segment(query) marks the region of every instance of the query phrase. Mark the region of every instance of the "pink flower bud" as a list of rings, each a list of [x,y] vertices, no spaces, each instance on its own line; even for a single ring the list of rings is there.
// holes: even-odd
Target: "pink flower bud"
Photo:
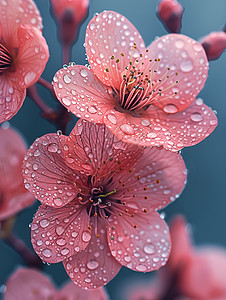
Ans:
[[[51,5],[52,9],[54,15],[58,21],[60,26],[60,37],[63,43],[65,44],[69,44],[73,42],[76,38],[79,26],[80,26],[82,21],[86,18],[87,14],[88,14],[89,0],[50,0]]]
[[[178,1],[174,0],[163,0],[159,2],[157,9],[157,14],[160,20],[163,24],[167,31],[171,33],[179,33],[181,29],[181,20],[184,9],[180,3]]]
[[[213,32],[201,39],[200,42],[202,45],[206,53],[208,60],[215,60],[219,58],[225,49],[226,47],[226,33],[222,31],[223,32]]]

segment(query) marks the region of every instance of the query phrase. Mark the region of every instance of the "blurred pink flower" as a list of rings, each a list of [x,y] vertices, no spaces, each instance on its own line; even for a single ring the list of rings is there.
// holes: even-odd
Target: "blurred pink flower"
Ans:
[[[226,48],[226,33],[222,31],[223,32],[218,31],[220,32],[213,32],[201,39],[200,42],[205,50],[208,60],[215,60],[219,58]]]
[[[22,268],[18,268],[14,273],[8,280],[6,284],[6,291],[4,296],[4,300],[76,300],[80,299],[93,300],[107,300],[107,296],[105,291],[102,287],[93,291],[81,289],[71,282],[67,284],[60,290],[56,290],[51,281],[48,277],[39,271],[34,269]]]
[[[174,0],[161,0],[158,5],[157,10],[157,14],[160,20],[164,26],[169,32],[174,33],[180,33],[181,27],[181,21],[184,9],[183,7],[178,1]]]
[[[26,89],[36,82],[39,78],[43,71],[47,62],[49,56],[48,47],[44,38],[41,33],[42,25],[42,21],[38,10],[35,4],[32,0],[5,0],[0,2],[0,90],[2,91],[0,95],[0,123],[13,117],[18,111],[22,105],[26,95]]]
[[[10,217],[30,205],[34,202],[34,198],[24,187],[21,172],[21,167],[26,149],[25,143],[16,131],[3,125],[0,129],[0,191],[0,221]]]
[[[71,43],[72,43],[74,39],[75,39],[78,32],[78,29],[81,24],[84,20],[88,14],[89,2],[89,0],[50,0],[53,12],[58,21],[60,25],[60,33],[62,41],[66,44]]]
[[[172,223],[170,229],[172,241],[172,250],[168,265],[169,271],[178,272],[177,276],[178,280],[178,288],[183,296],[197,300],[221,300],[226,299],[226,251],[220,248],[209,246],[197,248],[193,248],[190,242],[189,235],[185,228],[185,222],[182,217],[176,217]]]
[[[156,40],[146,49],[141,36],[132,24],[124,17],[117,13],[105,11],[92,19],[87,27],[86,36],[86,51],[92,69],[79,65],[71,65],[58,71],[53,80],[53,84],[56,95],[61,103],[69,110],[77,116],[92,122],[103,123],[119,138],[124,141],[147,146],[161,146],[172,151],[176,151],[186,146],[197,144],[209,135],[217,125],[217,119],[213,111],[204,104],[201,99],[195,99],[206,80],[208,69],[208,62],[204,51],[201,45],[195,41],[183,35],[172,34],[164,36]]]
[[[146,272],[158,269],[166,263],[170,249],[170,239],[167,226],[156,210],[165,206],[179,195],[184,186],[186,178],[186,169],[182,158],[179,153],[174,153],[158,148],[142,148],[132,144],[124,143],[116,137],[103,125],[97,125],[83,120],[79,120],[69,137],[55,134],[48,134],[36,140],[25,156],[23,171],[25,186],[42,204],[36,214],[31,227],[32,243],[37,254],[46,262],[55,263],[62,261],[69,276],[79,286],[90,288],[96,288],[109,282],[118,272],[122,265],[137,271]]]

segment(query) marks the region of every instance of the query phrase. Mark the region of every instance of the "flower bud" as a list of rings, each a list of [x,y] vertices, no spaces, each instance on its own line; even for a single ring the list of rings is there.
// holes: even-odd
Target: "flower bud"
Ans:
[[[85,19],[87,17],[89,4],[89,0],[50,0],[51,5],[54,17],[57,19],[60,27],[60,38],[64,45],[65,44],[71,44],[76,39],[79,27],[81,24]]]
[[[223,32],[218,31],[220,32],[213,32],[201,39],[200,42],[202,45],[206,53],[208,60],[215,60],[219,58],[225,49],[226,47],[226,33],[222,31]]]
[[[157,10],[157,15],[167,31],[171,33],[180,33],[181,27],[181,22],[182,16],[184,9],[182,5],[178,2],[175,0],[161,0],[158,5]]]

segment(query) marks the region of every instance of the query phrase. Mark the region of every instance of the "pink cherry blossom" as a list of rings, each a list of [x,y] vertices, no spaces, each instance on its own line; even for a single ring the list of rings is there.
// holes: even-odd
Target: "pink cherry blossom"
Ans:
[[[222,32],[224,31],[220,32],[213,32],[204,37],[200,40],[200,42],[204,48],[207,56],[208,60],[215,60],[219,58],[226,48],[226,32]]]
[[[182,158],[179,153],[173,153],[162,148],[142,148],[135,145],[122,142],[109,131],[105,125],[98,125],[83,120],[79,120],[69,137],[55,134],[48,134],[36,140],[25,156],[23,171],[25,186],[42,204],[36,214],[31,227],[31,238],[34,249],[41,259],[50,263],[54,263],[62,261],[69,276],[77,285],[88,288],[96,288],[109,282],[118,272],[122,265],[137,271],[146,272],[158,269],[166,263],[170,249],[170,238],[166,224],[156,211],[174,200],[180,193],[184,186],[186,178],[186,169]]]
[[[21,172],[21,167],[26,150],[26,146],[24,142],[18,133],[14,130],[3,125],[0,129],[0,141],[1,139],[0,148],[0,221],[1,221],[15,214],[26,207],[32,204],[35,198],[24,188]]]
[[[71,282],[66,284],[62,289],[56,290],[51,281],[47,276],[38,271],[34,269],[23,268],[19,268],[14,272],[8,280],[6,284],[6,291],[4,296],[4,300],[76,300],[80,299],[93,300],[107,300],[107,296],[105,290],[101,288],[94,290],[85,290],[78,287]]]
[[[172,252],[169,261],[169,271],[178,272],[178,287],[182,294],[183,295],[196,300],[221,300],[226,299],[226,253],[225,249],[209,246],[196,248],[192,247],[188,233],[185,229],[185,222],[182,217],[178,217],[173,222],[171,226],[172,248]]]
[[[36,82],[39,78],[43,71],[47,62],[49,56],[48,47],[44,38],[41,33],[42,21],[38,9],[32,0],[5,0],[0,2],[0,92],[0,123],[13,117],[18,111],[22,105],[26,95],[26,89]]]
[[[89,0],[50,0],[50,1],[53,11],[54,14],[58,20],[60,27],[61,32],[60,34],[62,39],[64,43],[72,43],[75,38],[77,34],[78,30],[79,27],[86,17],[88,13],[89,4]]]
[[[185,35],[172,34],[164,36],[156,40],[146,49],[142,38],[137,30],[126,18],[115,12],[106,11],[92,18],[87,28],[85,46],[91,69],[80,65],[71,65],[60,70],[56,74],[53,81],[54,90],[59,100],[66,108],[79,117],[92,122],[103,123],[120,139],[124,141],[147,146],[161,146],[172,151],[176,151],[186,146],[197,144],[209,135],[217,125],[217,119],[213,111],[204,104],[201,99],[195,99],[205,82],[208,70],[208,62],[204,51],[201,45]]]
[[[157,12],[157,14],[160,20],[168,31],[172,33],[179,33],[181,28],[181,21],[184,9],[182,5],[176,0],[161,0],[158,5]]]

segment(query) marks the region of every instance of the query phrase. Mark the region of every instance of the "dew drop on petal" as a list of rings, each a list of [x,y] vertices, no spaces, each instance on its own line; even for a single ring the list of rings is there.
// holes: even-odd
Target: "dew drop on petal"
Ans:
[[[88,109],[88,110],[91,114],[95,114],[97,111],[97,110],[94,106],[90,106]]]
[[[147,137],[150,138],[156,138],[157,136],[158,135],[154,132],[151,132],[147,134]]]
[[[81,76],[83,77],[87,77],[88,75],[87,71],[85,70],[87,69],[82,69],[80,72]]]
[[[98,262],[94,260],[91,260],[87,262],[87,268],[91,270],[92,270],[96,269],[99,265],[99,263]]]
[[[131,125],[127,124],[122,124],[120,127],[121,131],[122,130],[124,134],[130,135],[134,134],[134,130]]]
[[[82,235],[82,240],[85,242],[89,242],[91,238],[91,234],[87,231],[84,231]]]
[[[116,117],[112,114],[108,114],[107,117],[110,122],[115,125],[117,122],[117,121]]]
[[[155,248],[153,244],[148,244],[144,246],[144,252],[147,254],[154,254],[155,252]]]
[[[195,122],[201,122],[203,120],[203,116],[199,113],[193,113],[191,116],[191,120]]]
[[[24,80],[24,81],[27,87],[28,86],[29,86],[35,78],[36,76],[37,75],[33,72],[30,72],[26,74]]]
[[[71,77],[67,74],[65,74],[63,78],[64,82],[68,84],[71,82]]]
[[[71,105],[71,100],[69,98],[63,97],[62,100],[63,104],[67,106]]]
[[[171,114],[178,112],[178,108],[173,104],[168,104],[163,107],[164,112]]]
[[[144,120],[141,121],[141,124],[144,126],[149,126],[150,124],[149,120],[144,119]]]
[[[60,235],[64,232],[64,228],[62,226],[58,226],[57,228],[56,226],[56,232],[59,236]]]
[[[61,199],[59,198],[57,198],[53,200],[54,204],[57,206],[61,206],[63,203]]]
[[[136,268],[137,271],[144,272],[147,270],[147,267],[143,265],[137,265]]]
[[[186,60],[188,61],[183,61],[181,62],[180,67],[181,71],[185,72],[189,72],[193,70],[193,64],[191,60]]]
[[[53,252],[49,249],[46,249],[42,251],[42,254],[46,257],[48,258],[51,257],[52,253]]]
[[[48,145],[47,149],[48,151],[53,153],[57,152],[58,148],[58,145],[56,143],[52,143]]]
[[[179,49],[183,48],[184,44],[183,40],[181,39],[177,39],[175,42],[175,46]]]
[[[46,219],[44,219],[40,221],[40,226],[43,228],[47,227],[49,225],[49,221]]]

